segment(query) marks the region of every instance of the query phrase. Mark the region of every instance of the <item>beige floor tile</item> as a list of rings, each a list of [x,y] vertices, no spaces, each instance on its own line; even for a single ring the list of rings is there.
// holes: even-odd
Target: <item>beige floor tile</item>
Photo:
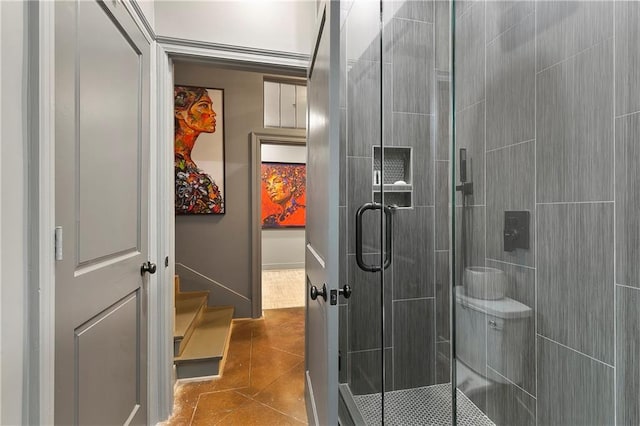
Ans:
[[[304,269],[290,269],[286,270],[266,270],[262,272],[262,301],[263,309],[275,309],[304,306],[306,297],[305,274]]]

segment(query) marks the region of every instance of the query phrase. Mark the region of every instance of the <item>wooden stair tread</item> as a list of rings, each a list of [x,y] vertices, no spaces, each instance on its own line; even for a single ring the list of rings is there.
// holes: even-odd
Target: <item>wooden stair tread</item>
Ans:
[[[177,362],[183,362],[210,359],[221,359],[224,355],[227,348],[230,335],[230,328],[234,310],[233,306],[222,306],[218,307],[209,307],[204,311],[199,323],[194,330],[191,338],[180,356],[173,358]]]
[[[203,306],[206,306],[208,297],[208,292],[188,292],[186,293],[181,293],[176,295],[175,302],[174,340],[183,338],[198,315]]]

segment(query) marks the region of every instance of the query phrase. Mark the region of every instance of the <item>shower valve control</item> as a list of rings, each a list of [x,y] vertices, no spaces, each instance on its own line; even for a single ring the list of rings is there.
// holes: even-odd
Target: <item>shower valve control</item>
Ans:
[[[530,213],[527,211],[504,211],[504,227],[503,231],[504,241],[504,251],[511,252],[518,248],[523,249],[529,249],[529,239]]]

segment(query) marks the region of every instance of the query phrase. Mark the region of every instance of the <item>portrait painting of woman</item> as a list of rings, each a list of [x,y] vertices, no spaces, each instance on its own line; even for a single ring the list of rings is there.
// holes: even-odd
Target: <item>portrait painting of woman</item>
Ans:
[[[263,162],[261,166],[262,196],[262,228],[305,227],[306,182],[306,165],[291,163],[275,163]]]
[[[223,104],[223,90],[186,86],[174,86],[175,152],[175,214],[225,214],[224,195],[224,145],[222,112]]]

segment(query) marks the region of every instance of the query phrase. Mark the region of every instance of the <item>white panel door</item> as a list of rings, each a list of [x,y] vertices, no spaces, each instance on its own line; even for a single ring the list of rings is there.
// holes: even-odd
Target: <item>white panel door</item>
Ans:
[[[56,2],[56,71],[56,224],[63,228],[63,260],[56,263],[55,422],[59,424],[147,424],[147,273],[141,273],[141,265],[148,261],[147,239],[149,128],[149,46],[122,2],[82,0]]]
[[[339,2],[326,2],[322,7],[320,15],[323,25],[319,26],[317,47],[312,60],[308,84],[309,119],[308,132],[306,251],[307,294],[306,313],[306,399],[309,425],[338,425],[338,311],[337,298],[339,263],[338,224],[339,186],[339,65]],[[336,303],[332,303],[331,291],[336,292]]]

